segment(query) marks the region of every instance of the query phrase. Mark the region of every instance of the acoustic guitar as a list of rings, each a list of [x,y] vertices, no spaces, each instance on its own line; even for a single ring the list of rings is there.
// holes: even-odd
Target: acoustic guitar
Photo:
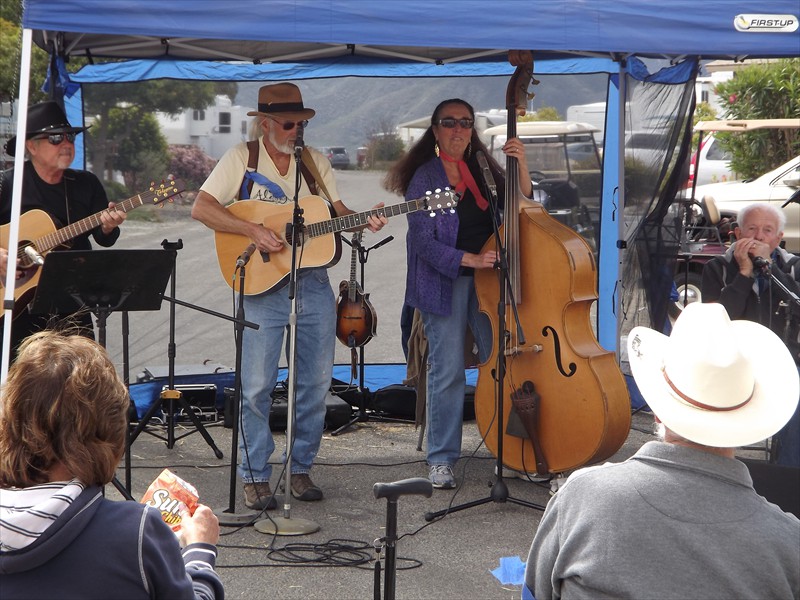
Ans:
[[[49,214],[36,208],[20,215],[17,261],[17,269],[22,272],[21,278],[15,281],[14,296],[15,304],[12,318],[28,305],[32,299],[39,280],[40,268],[47,253],[59,247],[64,247],[72,239],[101,225],[101,215],[110,209],[107,208],[85,218],[58,229]],[[126,213],[146,203],[156,205],[185,191],[185,185],[180,179],[171,179],[160,184],[151,183],[149,190],[117,203],[115,209]],[[0,226],[0,247],[8,249],[10,224]],[[0,290],[4,289],[5,281],[0,281]]]
[[[225,207],[238,218],[260,224],[282,237],[284,248],[275,253],[255,252],[250,259],[244,286],[244,295],[256,295],[279,287],[285,283],[291,270],[292,242],[297,245],[296,261],[298,270],[335,265],[341,256],[341,240],[338,234],[342,231],[365,225],[369,216],[384,216],[388,218],[421,210],[429,210],[431,218],[448,209],[453,210],[459,200],[456,193],[447,189],[436,191],[420,198],[397,204],[332,218],[328,203],[319,196],[308,196],[298,200],[306,224],[299,235],[292,241],[291,227],[294,207],[292,203],[274,204],[258,200],[239,200]],[[216,252],[220,270],[224,280],[233,289],[238,291],[235,281],[237,259],[252,241],[247,236],[226,232],[215,231]]]

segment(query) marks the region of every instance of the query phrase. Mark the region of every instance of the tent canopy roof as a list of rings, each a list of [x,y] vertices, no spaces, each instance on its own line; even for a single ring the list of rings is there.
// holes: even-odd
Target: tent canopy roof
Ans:
[[[796,0],[766,0],[757,4],[747,0],[673,0],[667,15],[662,4],[641,0],[585,0],[580,2],[512,0],[491,3],[491,11],[485,0],[385,0],[377,3],[360,0],[255,0],[234,6],[218,0],[175,2],[160,0],[26,0],[22,26],[36,31],[36,42],[47,49],[52,42],[60,53],[116,58],[148,58],[161,57],[259,62],[292,61],[353,54],[412,59],[436,64],[502,55],[510,48],[533,48],[539,52],[666,57],[696,56],[707,58],[786,57],[800,54],[796,31],[798,22]],[[765,17],[761,22],[755,12]]]

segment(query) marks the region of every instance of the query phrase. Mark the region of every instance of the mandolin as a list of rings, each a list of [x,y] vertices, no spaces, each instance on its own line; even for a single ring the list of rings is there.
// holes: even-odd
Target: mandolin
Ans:
[[[340,283],[340,295],[337,307],[337,320],[336,335],[340,342],[350,348],[358,348],[369,342],[376,333],[377,319],[374,309],[369,300],[369,294],[365,294],[356,280],[356,264],[362,236],[362,232],[355,232],[352,237],[351,247],[352,245],[350,278]]]

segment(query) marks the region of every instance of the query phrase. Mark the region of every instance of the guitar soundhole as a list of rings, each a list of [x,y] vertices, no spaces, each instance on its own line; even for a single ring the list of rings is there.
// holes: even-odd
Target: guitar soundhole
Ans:
[[[293,242],[292,233],[292,228],[291,223],[286,223],[286,229],[284,238],[287,244],[290,248]],[[306,237],[305,232],[305,227],[303,226],[300,230],[299,234],[294,242],[299,248],[304,242]]]

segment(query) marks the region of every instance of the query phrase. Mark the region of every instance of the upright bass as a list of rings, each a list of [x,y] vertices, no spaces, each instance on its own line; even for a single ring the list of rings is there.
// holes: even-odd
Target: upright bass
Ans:
[[[600,347],[591,326],[590,310],[597,297],[597,268],[592,250],[581,236],[549,215],[542,205],[527,202],[523,208],[519,190],[516,159],[507,156],[504,221],[498,232],[505,250],[508,276],[506,280],[491,270],[475,270],[475,284],[480,307],[491,319],[496,341],[488,361],[479,367],[475,398],[476,421],[487,446],[508,468],[541,475],[562,472],[606,459],[622,446],[630,429],[630,404],[627,388],[614,354]],[[529,51],[510,51],[509,60],[516,68],[507,89],[508,138],[516,137],[516,116],[525,114],[529,85],[533,78],[533,57]],[[491,238],[483,250],[497,248],[497,238]],[[510,310],[497,310],[502,296]],[[500,293],[501,278],[507,287]],[[497,313],[505,313],[502,323]]]

